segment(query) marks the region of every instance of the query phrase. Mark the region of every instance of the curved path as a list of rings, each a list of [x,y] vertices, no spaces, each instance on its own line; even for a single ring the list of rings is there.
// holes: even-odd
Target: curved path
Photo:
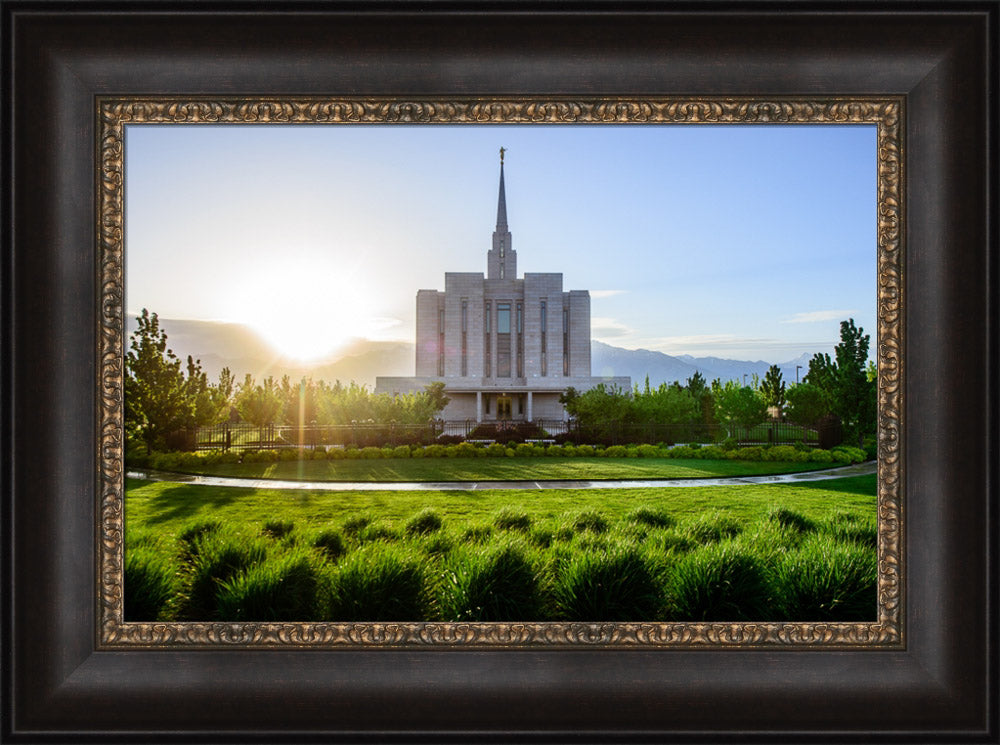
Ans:
[[[303,481],[194,475],[148,470],[129,471],[126,475],[131,478],[212,486],[264,489],[341,491],[433,491],[501,489],[579,489],[720,486],[811,482],[853,476],[872,474],[876,472],[875,460],[865,463],[816,471],[775,475],[711,478],[582,481],[577,480],[489,481],[407,482],[347,482]]]

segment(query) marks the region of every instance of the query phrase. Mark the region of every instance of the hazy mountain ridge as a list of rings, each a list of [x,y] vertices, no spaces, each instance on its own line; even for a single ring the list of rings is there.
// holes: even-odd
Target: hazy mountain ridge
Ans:
[[[224,367],[229,367],[239,381],[247,372],[259,379],[269,375],[280,378],[286,374],[297,380],[304,376],[328,381],[355,382],[373,388],[376,376],[412,376],[414,372],[414,343],[356,339],[328,358],[309,363],[282,356],[252,329],[244,325],[224,322],[160,318],[160,325],[168,337],[168,346],[183,360],[189,355],[201,361],[202,368],[213,381]],[[647,374],[652,387],[676,381],[683,383],[698,371],[708,380],[742,380],[745,374],[748,384],[754,374],[763,377],[771,363],[763,361],[742,361],[713,357],[673,356],[646,349],[630,350],[595,341],[592,345],[592,374],[596,376],[630,376],[634,385],[643,386]],[[794,382],[796,378],[796,365],[800,365],[800,379],[808,370],[809,353],[779,365],[785,381]],[[130,337],[137,326],[134,316],[127,317],[127,333]]]

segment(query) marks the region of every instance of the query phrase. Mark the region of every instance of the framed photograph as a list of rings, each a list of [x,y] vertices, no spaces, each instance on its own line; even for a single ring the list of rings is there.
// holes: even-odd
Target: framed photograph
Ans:
[[[4,737],[169,738],[459,740],[857,739],[920,738],[996,741],[996,475],[995,200],[995,4],[961,13],[830,12],[806,3],[779,17],[752,11],[473,9],[291,8],[264,13],[81,9],[39,14],[31,4],[5,3],[10,214],[6,224],[5,344],[9,499],[5,499]],[[711,450],[745,479],[758,460],[802,462],[815,453],[876,453],[870,474],[815,495],[831,501],[851,494],[858,513],[773,502],[688,521],[602,489],[588,493],[557,469],[613,478]],[[784,401],[772,401],[766,424],[726,418],[725,391],[778,391],[781,367],[718,375],[710,423],[695,409],[657,432],[598,431],[582,400],[695,402],[694,386],[727,357],[785,362],[784,381],[822,378],[809,362],[816,343],[801,329],[823,323],[840,332],[836,363],[850,344],[872,398],[867,414],[837,409],[851,446],[832,450],[811,421],[778,422]],[[810,541],[826,563],[855,550],[865,568],[860,611],[745,592],[754,571],[683,594],[671,571],[715,550],[726,569],[745,553],[802,596]],[[195,577],[218,534],[242,530],[260,566]],[[504,608],[474,591],[500,555],[529,591]],[[634,381],[628,350],[646,346],[691,374]],[[292,476],[262,497],[308,505],[298,512],[251,505],[231,479]],[[245,322],[271,359],[222,354],[223,320]],[[366,575],[380,562],[452,579],[378,585]],[[174,382],[193,397],[184,422],[150,414]],[[391,349],[372,367],[346,367],[333,352],[348,347]],[[372,390],[310,385],[328,362],[327,377],[372,374]],[[724,530],[734,528],[708,551],[678,544],[695,528]],[[177,594],[153,587],[163,545],[179,560],[160,572]],[[465,482],[449,495],[443,484],[376,485],[391,464],[399,482]],[[285,589],[329,576],[326,595]],[[789,545],[750,555],[781,532]],[[721,610],[703,598],[725,584]],[[164,474],[196,471],[201,484]],[[454,463],[478,463],[460,479]]]

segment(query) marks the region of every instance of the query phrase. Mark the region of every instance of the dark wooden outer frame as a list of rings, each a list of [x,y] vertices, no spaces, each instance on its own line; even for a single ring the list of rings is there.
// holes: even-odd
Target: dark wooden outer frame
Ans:
[[[997,383],[996,175],[997,3],[898,6],[888,11],[853,6],[783,5],[780,14],[751,6],[732,6],[584,5],[575,10],[426,3],[416,6],[287,5],[266,13],[257,6],[3,2],[5,216],[3,266],[3,702],[1,738],[12,741],[591,740],[877,740],[997,741],[996,569]],[[906,529],[906,649],[889,651],[721,650],[298,650],[99,650],[94,581],[97,532],[97,344],[95,99],[98,95],[302,95],[414,97],[747,95],[770,96],[903,95],[906,103],[905,401],[903,446]]]

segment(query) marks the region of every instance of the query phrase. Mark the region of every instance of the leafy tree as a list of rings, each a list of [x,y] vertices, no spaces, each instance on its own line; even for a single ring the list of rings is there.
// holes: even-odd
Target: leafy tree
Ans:
[[[262,384],[256,384],[252,376],[247,374],[243,382],[239,387],[235,397],[235,405],[242,419],[248,423],[260,427],[273,424],[276,420],[281,409],[281,399],[279,387],[270,376],[265,379]]]
[[[220,373],[220,384],[213,386],[208,383],[207,374],[202,371],[199,360],[195,360],[189,355],[187,359],[187,374],[185,382],[185,391],[191,405],[191,413],[184,426],[191,428],[216,424],[222,421],[228,416],[230,399],[232,392],[232,377],[227,367]]]
[[[766,374],[760,386],[760,391],[763,399],[768,407],[775,408],[779,410],[784,406],[786,395],[786,387],[782,378],[782,374],[777,365],[771,365]]]
[[[132,335],[125,363],[124,397],[126,434],[132,438],[141,439],[149,450],[164,449],[167,435],[188,425],[196,414],[181,367],[181,361],[167,345],[167,335],[159,326],[158,316],[144,308],[137,318],[138,328]]]
[[[715,381],[713,385],[713,393],[718,421],[726,427],[728,436],[734,436],[737,428],[748,429],[762,422],[765,418],[767,405],[763,399],[750,386],[741,386],[735,381],[727,381],[724,385]]]
[[[431,383],[425,387],[425,393],[434,412],[435,416],[440,413],[451,400],[445,393],[445,383],[439,381]]]
[[[788,389],[786,394],[787,402],[787,416],[791,422],[807,427],[813,425],[820,419],[830,413],[830,402],[828,397],[820,387],[807,382],[803,382]]]

